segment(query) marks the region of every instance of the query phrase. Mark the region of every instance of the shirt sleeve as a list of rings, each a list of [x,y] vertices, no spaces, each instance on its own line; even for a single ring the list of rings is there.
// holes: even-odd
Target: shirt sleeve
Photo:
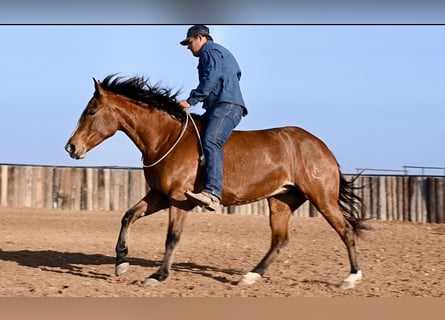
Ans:
[[[195,105],[200,102],[201,102],[218,86],[218,82],[221,74],[222,66],[222,58],[221,53],[217,50],[204,51],[199,62],[200,66],[199,84],[195,90],[194,88],[190,93],[190,95],[187,100],[190,105]]]

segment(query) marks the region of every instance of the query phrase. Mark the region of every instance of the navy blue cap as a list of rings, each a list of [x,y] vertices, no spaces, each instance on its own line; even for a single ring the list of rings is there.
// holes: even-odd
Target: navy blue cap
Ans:
[[[211,36],[210,37],[209,29],[207,26],[203,25],[195,25],[191,27],[190,27],[187,32],[186,39],[183,40],[179,43],[184,46],[187,45],[188,45],[190,37],[191,38],[193,38],[198,36],[199,35],[205,36],[210,39],[213,40]]]

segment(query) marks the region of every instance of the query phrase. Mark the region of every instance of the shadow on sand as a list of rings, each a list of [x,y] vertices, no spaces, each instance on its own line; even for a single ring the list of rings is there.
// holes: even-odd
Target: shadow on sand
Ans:
[[[62,252],[50,250],[36,250],[4,251],[0,249],[0,260],[15,262],[21,266],[37,268],[43,271],[59,273],[65,273],[83,277],[106,280],[113,278],[115,274],[103,273],[87,270],[86,266],[115,265],[115,257],[98,254],[89,254],[74,252]],[[181,272],[198,274],[215,280],[224,283],[231,283],[226,277],[220,275],[218,276],[214,273],[224,273],[228,275],[232,275],[243,274],[239,271],[231,269],[224,269],[190,263],[177,263],[172,265],[172,272]],[[161,261],[150,260],[134,258],[129,258],[130,265],[136,265],[149,268],[157,268],[161,265]]]

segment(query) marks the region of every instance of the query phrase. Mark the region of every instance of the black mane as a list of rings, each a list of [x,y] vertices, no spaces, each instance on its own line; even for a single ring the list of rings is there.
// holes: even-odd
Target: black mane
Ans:
[[[116,74],[111,74],[104,78],[101,85],[104,89],[117,94],[125,96],[133,100],[141,102],[159,110],[163,110],[179,120],[184,121],[186,117],[185,111],[179,106],[176,98],[179,92],[172,93],[172,89],[161,88],[157,85],[150,85],[148,81],[143,76],[137,77],[125,78],[116,76]]]

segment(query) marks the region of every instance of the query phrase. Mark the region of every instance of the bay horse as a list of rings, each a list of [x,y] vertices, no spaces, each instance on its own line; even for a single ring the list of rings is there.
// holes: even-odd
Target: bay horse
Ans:
[[[149,187],[148,193],[124,214],[116,246],[116,275],[121,276],[130,267],[127,260],[129,228],[139,218],[153,214],[165,209],[169,209],[169,220],[163,260],[159,269],[144,280],[145,285],[157,285],[168,278],[174,253],[181,236],[188,211],[192,210],[196,205],[188,200],[184,194],[186,190],[200,191],[204,183],[204,171],[200,163],[200,147],[199,133],[205,125],[198,114],[192,116],[180,108],[176,98],[178,94],[157,85],[152,85],[143,77],[121,77],[111,73],[101,82],[93,78],[95,91],[81,115],[76,128],[64,148],[74,160],[84,158],[87,152],[120,130],[128,136],[141,152],[144,166],[144,175]],[[240,279],[239,284],[250,285],[261,279],[269,266],[289,241],[288,222],[293,212],[307,200],[314,205],[338,234],[346,247],[350,264],[350,275],[339,284],[340,288],[353,288],[363,277],[357,261],[355,239],[364,226],[361,212],[364,208],[361,198],[354,193],[353,181],[347,181],[341,173],[339,164],[324,142],[302,128],[296,127],[281,127],[254,131],[234,131],[224,146],[224,169],[223,188],[221,204],[225,206],[234,206],[267,199],[269,210],[269,222],[271,230],[271,245],[264,257],[254,268]],[[190,116],[195,121],[187,121]]]

